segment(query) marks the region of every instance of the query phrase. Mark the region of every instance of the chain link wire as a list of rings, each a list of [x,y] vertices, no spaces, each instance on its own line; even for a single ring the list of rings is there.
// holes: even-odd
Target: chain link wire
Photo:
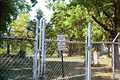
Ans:
[[[0,42],[0,80],[32,80],[33,78],[33,45],[34,41],[21,40],[17,40],[13,39],[14,40],[6,39],[1,39]]]
[[[47,58],[46,59],[46,74],[47,80],[60,78],[73,76],[76,75],[80,75],[85,74],[85,56],[84,58],[85,52],[85,44],[80,44],[70,43],[66,43],[66,50],[60,51],[58,51],[57,44],[57,42],[47,42],[46,49]],[[81,76],[83,77],[77,77],[71,79],[78,80],[84,80],[85,76]],[[63,62],[62,59],[62,54],[63,56]]]
[[[33,78],[33,50],[34,52],[33,45],[34,41],[30,41],[18,40],[1,39],[0,42],[0,80],[7,80],[11,79],[16,80],[32,80]],[[46,49],[46,55],[47,53],[46,60],[46,80],[61,78],[64,76],[64,77],[68,77],[76,75],[80,75],[85,74],[85,44],[73,43],[66,43],[66,50],[62,51],[63,55],[63,63],[62,60],[62,55],[58,50],[57,46],[57,42],[47,42]],[[120,70],[116,68],[119,68],[120,60],[120,44],[115,45],[114,47],[115,57],[111,57],[113,56],[112,49],[113,51],[112,44],[107,43],[101,44],[102,42],[101,41],[99,45],[98,43],[100,42],[92,44],[92,63],[91,70],[92,80],[113,80],[113,66],[112,62],[114,58],[115,63],[114,68],[115,66],[115,72],[114,77],[115,75],[115,80],[119,80],[120,78]],[[82,77],[70,77],[72,78],[67,80],[85,80],[85,76],[80,76]],[[97,52],[97,58],[98,64],[95,64],[94,57],[96,53],[94,52]],[[118,55],[115,54],[118,53]]]
[[[114,55],[114,67],[115,71],[114,69],[115,73],[114,71],[115,74],[114,75],[115,79],[113,80],[120,79],[120,44],[116,44],[114,47],[114,52],[115,50]]]
[[[120,78],[120,69],[119,70],[116,68],[120,68],[120,47],[120,43],[114,43],[114,47],[113,49],[113,44],[112,42],[110,43],[111,42],[107,43],[105,42],[101,43],[103,42],[99,42],[95,43],[95,41],[92,45],[92,58],[91,71],[92,71],[91,73],[92,77],[91,75],[91,80],[119,80]],[[115,73],[114,75],[114,71],[115,69]],[[112,53],[114,52],[114,54]],[[113,50],[114,48],[114,51]]]

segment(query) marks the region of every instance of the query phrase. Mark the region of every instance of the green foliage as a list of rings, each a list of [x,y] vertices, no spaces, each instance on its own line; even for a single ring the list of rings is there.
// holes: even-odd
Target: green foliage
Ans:
[[[91,30],[92,34],[92,41],[109,41],[110,40],[109,36],[111,35],[107,33],[104,29],[100,27],[97,23],[93,22],[92,25],[92,32]]]
[[[51,39],[56,39],[56,36],[53,25],[49,22],[46,24],[46,28],[45,35],[46,33],[45,38],[48,39],[50,38]]]
[[[58,34],[65,34],[66,38],[66,40],[71,40],[69,41],[76,40],[84,40],[85,38],[85,30],[88,26],[88,22],[91,22],[92,24],[92,40],[95,41],[105,41],[110,40],[110,34],[108,34],[108,32],[99,24],[94,21],[93,20],[92,14],[93,15],[99,20],[108,26],[109,26],[109,22],[105,23],[104,23],[106,20],[110,21],[103,12],[94,12],[94,7],[92,11],[91,8],[94,6],[90,5],[90,7],[89,4],[92,4],[90,3],[92,2],[86,1],[86,3],[85,5],[83,0],[83,2],[81,1],[72,1],[69,3],[64,3],[62,2],[58,4],[59,3],[53,3],[52,5],[54,8],[54,10],[51,20],[52,25],[54,26],[53,31],[54,31],[53,36],[56,36]],[[93,47],[98,49],[94,44]],[[102,4],[100,3],[100,5],[104,5]],[[87,2],[88,2],[88,4],[87,6]],[[71,45],[68,46],[71,47]],[[100,14],[100,19],[99,17]],[[98,47],[100,47],[99,45]],[[81,2],[83,3],[80,3]],[[94,5],[94,2],[93,3]],[[80,5],[81,4],[83,5]]]
[[[11,29],[10,34],[13,36],[25,38],[29,36],[29,37],[34,35],[33,34],[33,33],[27,31],[29,30],[27,30],[29,19],[29,15],[30,17],[29,13],[24,14],[22,11],[18,16],[18,19],[11,22],[13,23],[9,24],[11,25]]]
[[[25,13],[29,12],[31,9],[31,5],[27,4],[29,3],[25,1],[27,0],[0,0],[0,35],[3,35],[3,33],[7,32],[7,28],[11,22],[11,21],[16,19],[18,15],[21,11]],[[35,0],[31,0],[31,1],[34,7],[34,5],[38,2]]]
[[[66,14],[67,14],[64,19],[64,24],[67,26],[72,25],[78,21],[84,19],[85,19],[85,22],[82,23],[88,22],[92,22],[92,24],[93,30],[97,30],[93,33],[100,35],[97,38],[96,40],[109,40],[114,39],[114,38],[119,31],[120,33],[120,27],[119,29],[120,23],[120,5],[119,7],[120,3],[120,0],[115,0],[117,1],[111,0],[104,0],[106,1],[100,0],[71,0],[66,6],[60,1],[62,0],[56,0],[52,2],[48,1],[49,2],[47,6],[52,7],[50,6],[54,7],[55,14],[54,12],[54,14],[55,16],[57,12],[57,17],[56,16],[52,18],[57,18],[58,23],[57,21],[57,23],[54,22],[55,20],[53,21],[55,25],[56,23],[57,25],[57,26],[61,24],[59,19],[58,18],[62,18],[60,17],[61,15],[61,10],[64,15],[64,11],[65,13]],[[100,39],[97,39],[99,38],[100,36]],[[62,9],[61,7],[62,4]],[[69,7],[66,7],[67,6]],[[81,15],[83,16],[80,16]],[[78,17],[79,16],[81,17]],[[80,19],[77,19],[78,18]],[[95,38],[94,39],[95,41]]]
[[[84,40],[83,38],[85,37],[81,35],[83,35],[84,31],[83,30],[86,26],[86,20],[85,18],[87,17],[85,17],[88,13],[87,14],[86,9],[83,10],[83,7],[78,6],[80,5],[73,6],[69,6],[72,4],[61,3],[59,6],[55,7],[55,11],[53,13],[52,17],[51,22],[54,26],[54,31],[56,32],[53,32],[57,35],[58,34],[65,34],[65,35],[68,41],[69,40],[79,40],[77,39],[81,40]],[[81,9],[82,10],[84,11],[82,13]],[[80,34],[81,36],[79,36]]]
[[[32,3],[32,7],[33,7],[39,2],[36,0],[30,0]]]
[[[26,38],[31,37],[29,38],[34,37],[34,29],[33,31],[34,26],[32,27],[29,26],[29,13],[25,13],[21,12],[18,16],[17,20],[12,21],[10,25],[11,25],[11,29],[10,32],[11,36],[13,36],[21,38]],[[25,41],[19,41],[15,40],[14,43],[10,43],[12,48],[12,49],[17,50],[17,49],[22,50],[26,50],[27,43],[28,44],[32,43],[31,42]]]
[[[110,36],[108,37],[111,37],[113,39],[120,30],[119,28],[120,22],[120,16],[119,18],[120,14],[119,15],[120,11],[120,7],[119,9],[120,1],[118,0],[104,0],[106,1],[100,0],[96,0],[98,1],[92,0],[86,0],[80,1],[82,0],[75,0],[80,4],[78,5],[82,5],[87,8],[87,9],[92,17],[92,18],[96,23],[100,25],[100,27],[102,27]]]
[[[29,20],[28,24],[27,28],[26,26],[28,32],[31,33],[35,33],[36,24],[36,20],[34,18],[33,20]],[[32,36],[28,36],[28,37],[35,38],[35,35],[30,35]]]
[[[0,49],[0,54],[7,54],[6,50],[1,48]]]
[[[40,19],[44,16],[42,10],[38,9],[37,8],[37,13],[36,17],[40,22]]]

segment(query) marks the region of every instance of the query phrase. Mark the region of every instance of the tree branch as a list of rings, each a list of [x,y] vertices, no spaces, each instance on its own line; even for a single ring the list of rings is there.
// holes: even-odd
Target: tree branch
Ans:
[[[103,13],[108,17],[106,18],[110,18],[110,17],[104,10]]]
[[[105,30],[110,33],[111,33],[111,30],[107,28],[107,26],[101,22],[99,21],[92,15],[93,20],[98,23],[98,24],[104,28],[104,30]]]
[[[116,17],[117,13],[117,4],[118,3],[114,2],[114,24],[113,28],[114,28],[118,27],[116,26],[117,24],[117,15]]]
[[[106,18],[111,18],[104,10],[103,13],[108,17]],[[113,20],[109,20],[111,21],[112,28],[114,25],[114,21]]]

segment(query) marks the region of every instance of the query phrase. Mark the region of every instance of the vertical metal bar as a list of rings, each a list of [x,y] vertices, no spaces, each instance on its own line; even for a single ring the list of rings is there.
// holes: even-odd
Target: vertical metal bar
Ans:
[[[86,68],[85,75],[86,73],[85,80],[87,80],[87,75],[88,69],[87,71],[88,66],[87,63],[88,65],[87,57],[88,59],[87,48],[87,27],[85,31],[86,32],[85,41],[86,45],[85,43],[85,57],[86,55],[85,60],[85,66]]]
[[[62,77],[66,77],[64,75],[64,67],[63,56],[63,51],[61,49],[60,53],[61,51],[61,55],[62,67]]]
[[[43,29],[42,42],[42,60],[41,64],[42,62],[41,67],[41,76],[45,75],[43,74],[44,72],[44,57],[46,57],[44,54],[44,48],[45,36],[45,20],[43,23]]]
[[[46,48],[47,42],[45,40],[45,45],[44,58],[44,80],[46,80]]]
[[[40,35],[39,42],[39,54],[38,58],[39,56],[38,61],[38,75],[40,78],[40,62],[41,50],[41,39],[42,33],[41,35],[42,31],[42,18],[40,21],[40,30],[39,37]]]
[[[34,80],[38,79],[37,78],[37,54],[38,50],[37,52],[38,44],[38,22],[37,20],[36,31],[36,35],[35,48],[35,61],[34,66],[35,64],[34,69]]]
[[[114,63],[115,59],[114,61],[115,56],[114,49],[114,44],[112,44],[113,52],[113,80],[115,80],[115,65]]]
[[[35,80],[35,53],[36,51],[35,50],[36,46],[34,42],[34,50],[33,61],[33,80]]]
[[[89,23],[88,26],[89,26],[88,39],[88,48],[89,46],[88,53],[88,80],[91,80],[91,23]]]
[[[114,46],[115,46],[113,42],[112,46],[113,50],[113,80],[115,80],[115,55]],[[113,40],[114,43],[118,37],[120,33],[119,31],[118,34],[116,36]]]

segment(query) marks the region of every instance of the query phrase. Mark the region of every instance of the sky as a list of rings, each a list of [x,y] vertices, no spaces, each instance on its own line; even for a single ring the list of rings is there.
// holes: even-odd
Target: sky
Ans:
[[[51,17],[53,11],[51,10],[53,9],[50,10],[45,7],[46,3],[45,4],[45,0],[36,0],[39,2],[35,5],[36,6],[32,8],[32,11],[30,11],[30,17],[31,15],[30,19],[37,19],[35,18],[36,14],[36,10],[38,9],[42,10],[44,15],[45,15],[45,17],[47,20],[48,23],[50,21],[50,17]],[[25,0],[30,3],[31,3],[30,0]]]
[[[53,11],[51,10],[53,9],[50,10],[45,7],[46,3],[44,2],[47,0],[36,0],[39,2],[35,5],[36,6],[32,8],[32,11],[30,11],[30,15],[31,15],[30,19],[37,19],[35,18],[36,14],[36,10],[40,8],[41,11],[42,9],[44,16],[45,14],[45,18],[47,19],[47,22],[49,22]],[[25,0],[28,2],[31,4],[30,0]],[[65,0],[65,2],[69,2],[69,0]]]

